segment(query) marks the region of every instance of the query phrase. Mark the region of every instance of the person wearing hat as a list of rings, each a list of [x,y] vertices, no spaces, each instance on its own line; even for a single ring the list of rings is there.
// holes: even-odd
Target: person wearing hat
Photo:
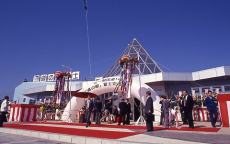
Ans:
[[[147,91],[146,94],[147,99],[146,102],[144,112],[145,112],[146,120],[146,124],[147,132],[149,132],[153,131],[153,100],[151,96],[151,92],[149,91]]]
[[[9,103],[9,96],[5,96],[5,97],[1,104],[1,110],[2,120],[3,122],[7,122],[7,118]]]

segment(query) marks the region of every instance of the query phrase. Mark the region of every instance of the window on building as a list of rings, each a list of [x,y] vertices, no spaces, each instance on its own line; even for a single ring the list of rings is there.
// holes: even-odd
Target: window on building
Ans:
[[[196,92],[194,93],[199,93],[199,88],[192,88],[192,91]]]
[[[213,92],[214,92],[218,93],[221,92],[221,87],[220,86],[217,86],[213,87]]]
[[[211,89],[208,87],[203,87],[202,89],[202,93],[207,93],[208,89],[209,90]]]
[[[225,93],[226,92],[230,92],[230,85],[226,85],[228,86],[224,86]]]
[[[23,98],[23,102],[26,102],[26,98]]]

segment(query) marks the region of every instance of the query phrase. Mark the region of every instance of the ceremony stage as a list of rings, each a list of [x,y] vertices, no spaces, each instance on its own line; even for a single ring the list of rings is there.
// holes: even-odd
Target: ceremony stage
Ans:
[[[14,123],[8,123],[4,124],[4,128],[9,128],[18,129],[29,130],[46,132],[55,133],[72,135],[83,136],[101,138],[113,139],[117,139],[135,135],[144,133],[146,132],[146,128],[145,126],[125,125],[119,125],[103,124],[99,125],[91,124],[91,126],[87,128],[86,129],[85,124],[79,123],[73,123],[61,122],[53,121],[50,121],[46,122],[34,122]],[[154,131],[160,131],[164,130],[175,131],[181,131],[202,132],[210,132],[214,133],[218,132],[221,128],[215,128],[207,127],[203,125],[199,125],[194,128],[188,128],[187,126],[183,126],[179,128],[165,128],[158,126],[154,126]]]
[[[88,144],[144,144],[142,143],[149,144],[167,143],[176,144],[198,144],[215,141],[218,139],[229,140],[229,136],[225,134],[229,134],[229,129],[224,133],[223,128],[213,128],[209,127],[210,123],[208,122],[195,122],[195,127],[193,130],[186,125],[179,128],[172,128],[166,129],[159,126],[154,126],[154,132],[146,132],[145,126],[125,125],[119,125],[103,123],[104,124],[98,125],[93,124],[86,129],[85,124],[79,123],[70,123],[59,121],[47,121],[45,122],[18,122],[4,123],[3,128],[0,128],[0,132],[5,133],[20,135],[45,139],[56,141],[60,141],[65,143]]]

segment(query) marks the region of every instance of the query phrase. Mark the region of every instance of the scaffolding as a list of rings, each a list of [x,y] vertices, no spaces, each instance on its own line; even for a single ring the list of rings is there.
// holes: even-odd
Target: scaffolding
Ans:
[[[162,70],[155,60],[153,59],[137,40],[135,37],[125,50],[122,55],[127,55],[130,57],[137,57],[139,61],[139,64],[135,66],[135,70],[134,70],[133,74],[149,74],[162,72]],[[117,61],[119,61],[119,58],[114,65],[110,68],[104,76],[104,77],[108,77],[120,75],[122,71],[122,69]]]

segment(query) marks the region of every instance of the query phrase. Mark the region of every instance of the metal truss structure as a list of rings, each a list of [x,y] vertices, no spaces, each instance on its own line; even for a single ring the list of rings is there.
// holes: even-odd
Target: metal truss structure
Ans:
[[[158,64],[154,60],[135,38],[134,38],[132,42],[128,46],[125,50],[123,54],[121,55],[127,55],[131,57],[138,57],[139,63],[140,64],[136,65],[135,72],[134,70],[133,74],[149,74],[162,72],[162,70]],[[104,77],[108,77],[113,76],[120,75],[120,74],[122,70],[120,69],[122,69],[118,61],[109,69],[109,70],[104,76]]]

